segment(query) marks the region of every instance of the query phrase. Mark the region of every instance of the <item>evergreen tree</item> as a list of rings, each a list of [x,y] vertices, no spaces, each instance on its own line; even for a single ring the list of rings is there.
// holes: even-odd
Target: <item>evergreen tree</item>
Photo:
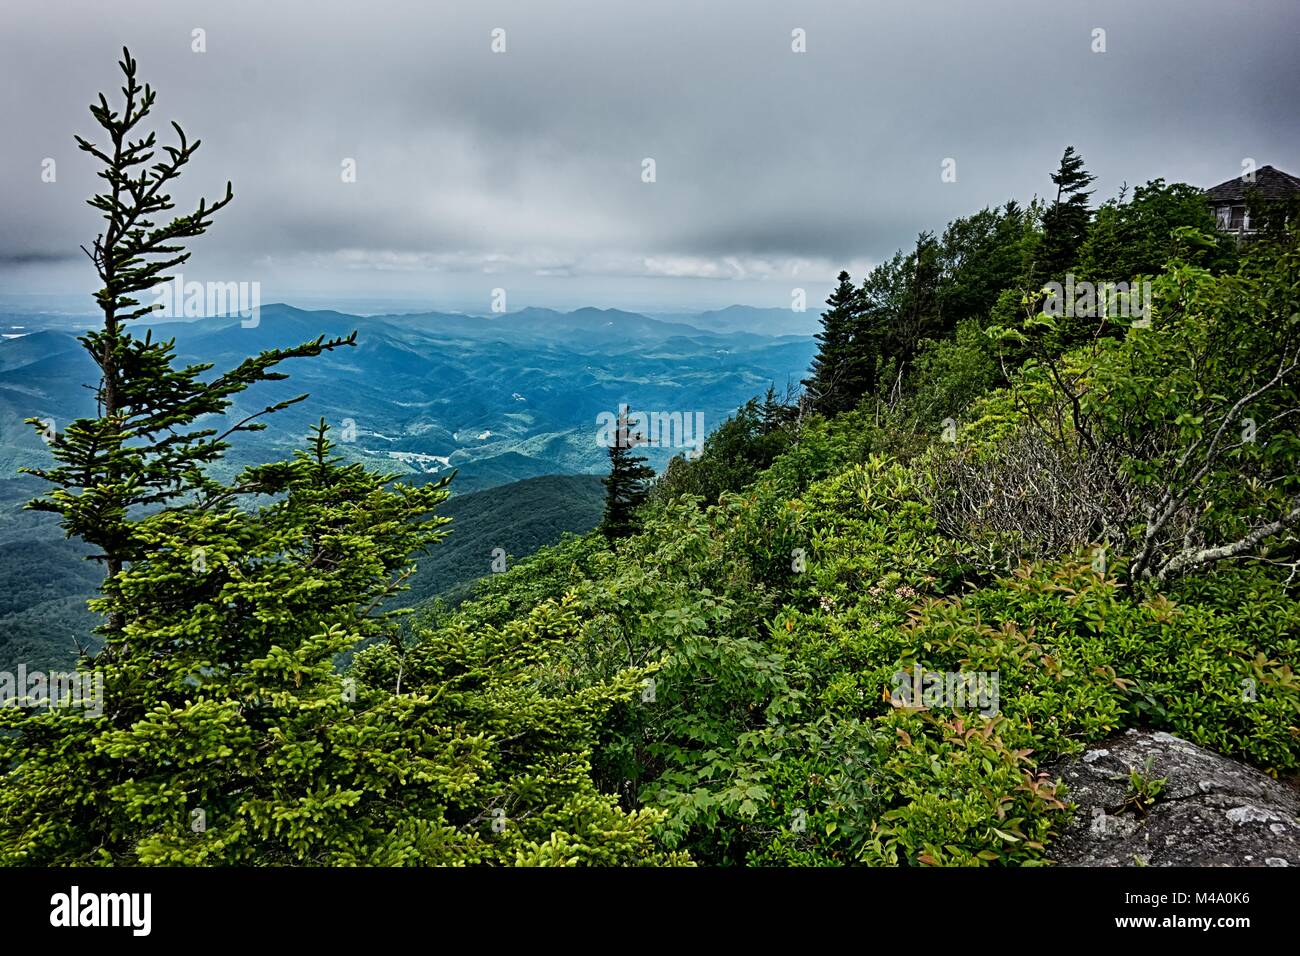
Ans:
[[[868,388],[860,347],[855,348],[855,334],[861,309],[861,298],[848,273],[843,271],[839,274],[837,287],[826,301],[828,307],[821,317],[822,330],[815,336],[819,347],[810,370],[810,377],[802,382],[810,395],[813,410],[828,416],[852,409]]]
[[[940,334],[939,292],[941,269],[939,246],[931,232],[919,234],[914,250],[906,254],[899,252],[873,269],[866,278],[860,291],[860,306],[850,350],[851,360],[849,364],[860,394],[878,394],[884,389],[893,389],[910,365],[925,338]]]
[[[123,613],[132,653],[104,665],[103,714],[93,717],[65,707],[29,715],[10,707],[0,711],[0,723],[19,732],[0,738],[0,862],[27,864],[259,865],[560,864],[577,861],[610,865],[658,861],[655,812],[625,813],[592,782],[589,750],[595,723],[608,708],[637,694],[645,675],[632,669],[584,690],[580,699],[550,687],[521,686],[517,676],[528,667],[553,667],[578,621],[555,606],[539,608],[525,627],[446,634],[405,647],[398,639],[392,616],[375,610],[401,583],[410,550],[439,539],[444,521],[429,512],[448,495],[442,482],[409,488],[332,455],[323,422],[308,449],[288,461],[246,469],[239,481],[275,499],[265,508],[167,509],[142,520],[148,551],[122,571],[117,596],[98,601],[97,610]],[[375,637],[347,678],[335,669],[338,656]]]
[[[228,485],[210,475],[233,434],[262,426],[251,420],[291,404],[284,401],[220,431],[196,421],[228,410],[231,398],[255,383],[285,377],[274,368],[281,361],[351,344],[352,338],[269,351],[205,382],[206,366],[175,367],[172,343],[131,337],[124,324],[151,312],[133,298],[187,258],[180,241],[204,233],[215,204],[154,229],[148,217],[172,206],[160,188],[177,174],[199,143],[166,148],[169,160],[151,164],[153,135],[130,139],[155,99],[125,54],[125,111],[113,112],[103,96],[92,110],[112,145],[81,144],[104,164],[109,191],[92,200],[109,224],[90,254],[102,279],[103,326],[81,340],[100,368],[99,417],[74,422],[50,444],[58,466],[34,472],[57,486],[32,506],[59,513],[68,532],[97,545],[109,574],[91,608],[106,617],[103,652],[81,661],[82,706],[0,707],[0,863],[31,865],[595,863],[655,862],[655,812],[625,814],[591,782],[589,751],[601,713],[635,694],[643,674],[630,670],[584,690],[582,698],[518,685],[521,667],[546,658],[564,622],[556,618],[502,637],[490,632],[408,649],[383,603],[412,571],[410,556],[444,535],[435,508],[447,497],[446,480],[411,488],[332,455],[324,421],[292,460],[246,468]],[[351,677],[340,675],[335,662],[365,641],[373,644]]]
[[[939,292],[941,275],[940,248],[932,232],[919,233],[913,252],[906,258],[902,273],[902,294],[893,322],[889,325],[886,336],[886,353],[902,367],[909,366],[923,341],[943,333],[942,321],[939,311]]]
[[[104,165],[98,173],[109,189],[87,201],[101,211],[106,227],[87,251],[103,286],[95,295],[104,323],[79,339],[101,372],[96,392],[98,416],[72,421],[48,442],[58,467],[27,470],[57,487],[51,494],[28,503],[29,509],[59,513],[64,531],[95,546],[106,571],[105,592],[112,593],[123,565],[139,556],[142,544],[134,529],[138,509],[163,507],[192,496],[219,500],[228,491],[205,476],[203,469],[221,457],[232,434],[266,427],[254,420],[307,398],[303,395],[268,407],[222,431],[195,425],[200,417],[225,413],[233,397],[255,383],[286,378],[274,368],[285,359],[312,356],[353,343],[355,338],[318,340],[292,348],[269,350],[210,380],[202,378],[212,365],[174,366],[174,341],[132,337],[126,326],[156,310],[134,297],[159,287],[169,271],[189,260],[182,241],[204,235],[214,215],[233,199],[229,182],[223,198],[211,203],[201,199],[195,212],[155,226],[155,217],[175,207],[164,188],[178,176],[199,147],[174,123],[179,145],[162,147],[167,158],[156,160],[156,134],[139,135],[138,128],[149,114],[157,94],[136,80],[136,63],[125,49],[120,66],[125,76],[123,111],[114,111],[102,93],[90,110],[109,141],[103,147],[76,136],[77,145]],[[114,611],[104,632],[111,637],[121,633],[124,620]],[[105,649],[111,656],[127,649],[116,644]],[[46,428],[41,421],[30,421],[39,430]]]
[[[760,436],[767,437],[787,427],[794,419],[796,412],[795,403],[792,401],[788,385],[786,395],[779,398],[774,385],[770,385],[758,410],[758,420],[757,431]]]
[[[606,488],[606,502],[600,530],[610,542],[634,534],[637,529],[636,511],[647,500],[654,471],[645,464],[647,458],[634,454],[632,449],[645,442],[645,437],[633,429],[628,408],[624,406],[620,409],[615,431],[609,446],[610,474],[602,480]]]
[[[1087,235],[1090,218],[1088,202],[1092,192],[1086,188],[1096,180],[1085,168],[1083,158],[1077,154],[1073,146],[1067,146],[1056,173],[1052,174],[1051,180],[1057,187],[1056,199],[1043,213],[1042,226],[1044,234],[1037,261],[1036,280],[1044,283],[1062,275],[1072,268],[1076,261],[1077,255]]]

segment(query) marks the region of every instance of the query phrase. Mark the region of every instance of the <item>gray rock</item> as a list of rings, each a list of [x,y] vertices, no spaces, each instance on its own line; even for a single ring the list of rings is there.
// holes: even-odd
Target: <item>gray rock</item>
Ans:
[[[1043,767],[1068,786],[1067,799],[1078,806],[1069,822],[1047,850],[1060,866],[1300,866],[1300,794],[1253,768],[1163,732],[1131,731],[1088,749],[1080,758]],[[1144,815],[1128,803],[1132,770],[1153,778],[1165,778],[1164,787]]]

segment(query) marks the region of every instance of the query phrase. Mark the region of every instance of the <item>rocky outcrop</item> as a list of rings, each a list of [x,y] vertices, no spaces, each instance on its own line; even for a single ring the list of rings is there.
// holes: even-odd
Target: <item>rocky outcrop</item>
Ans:
[[[1049,855],[1061,866],[1300,866],[1300,794],[1249,766],[1214,753],[1168,733],[1132,731],[1090,748],[1079,758],[1043,768],[1062,779],[1069,788],[1067,799],[1078,806],[1070,822],[1049,848]],[[1135,799],[1131,772],[1151,782],[1164,778],[1153,798]]]

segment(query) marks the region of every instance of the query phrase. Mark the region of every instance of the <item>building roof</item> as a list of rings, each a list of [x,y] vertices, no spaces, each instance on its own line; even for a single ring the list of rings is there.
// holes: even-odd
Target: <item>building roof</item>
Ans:
[[[1300,178],[1279,170],[1269,164],[1256,169],[1254,183],[1245,182],[1241,176],[1235,177],[1206,190],[1205,194],[1210,203],[1244,202],[1247,192],[1252,188],[1257,189],[1264,199],[1271,200],[1284,199],[1295,193],[1300,192]]]

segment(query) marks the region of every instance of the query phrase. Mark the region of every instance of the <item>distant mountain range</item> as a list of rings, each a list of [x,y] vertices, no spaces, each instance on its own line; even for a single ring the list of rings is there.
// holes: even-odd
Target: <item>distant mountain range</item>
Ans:
[[[361,316],[374,316],[388,320],[411,316],[436,317],[441,320],[478,319],[517,328],[534,320],[558,320],[563,325],[571,317],[580,324],[583,317],[595,317],[601,322],[614,320],[619,317],[631,317],[633,321],[646,318],[680,329],[684,326],[698,332],[750,332],[765,336],[812,335],[819,329],[820,302],[811,302],[805,311],[796,313],[793,309],[734,305],[719,310],[666,312],[652,311],[631,312],[585,308],[567,312],[543,308],[530,308],[502,315],[470,312],[433,312],[403,309],[391,311],[369,307],[349,313]],[[36,329],[58,329],[79,331],[96,318],[87,313],[58,310],[41,312],[34,307],[27,309],[14,305],[14,297],[0,296],[0,336]]]
[[[286,457],[303,444],[309,426],[322,417],[331,424],[338,453],[411,481],[427,481],[456,470],[455,497],[443,510],[455,518],[452,536],[421,561],[408,600],[420,600],[456,588],[489,571],[493,547],[519,558],[567,531],[586,531],[598,521],[608,451],[596,442],[597,416],[625,403],[644,411],[703,413],[706,432],[713,430],[745,400],[802,377],[816,349],[811,336],[783,332],[794,312],[738,307],[688,316],[653,316],[616,310],[582,309],[566,313],[537,308],[491,317],[436,312],[365,317],[277,304],[261,307],[257,327],[245,328],[237,317],[152,324],[153,335],[175,339],[180,357],[223,370],[264,349],[358,331],[358,346],[283,366],[290,379],[261,385],[240,396],[231,416],[244,417],[276,401],[307,392],[310,399],[268,419],[267,430],[238,437],[224,477],[243,465]],[[9,313],[0,320],[0,455],[0,668],[10,661],[70,660],[74,637],[84,640],[93,621],[83,606],[100,573],[47,517],[21,511],[21,501],[40,490],[38,481],[16,477],[16,468],[49,463],[48,451],[24,418],[52,419],[57,429],[76,417],[93,414],[95,367],[76,339],[90,318]],[[643,449],[657,469],[681,448]]]
[[[724,332],[750,332],[769,336],[800,335],[811,336],[820,329],[820,305],[810,305],[804,312],[797,312],[792,309],[768,308],[735,305],[719,310],[688,314],[655,313],[652,317],[666,321],[680,322],[705,330]]]
[[[232,464],[239,465],[287,454],[301,443],[309,425],[322,416],[335,428],[335,440],[349,439],[342,453],[404,475],[425,476],[460,469],[457,485],[463,492],[545,474],[595,473],[605,469],[605,450],[595,442],[597,416],[626,403],[642,410],[704,414],[705,429],[712,430],[746,399],[801,377],[816,348],[811,337],[715,329],[614,310],[583,309],[566,313],[533,308],[492,318],[441,313],[362,317],[327,311],[308,312],[279,304],[262,307],[257,327],[244,328],[237,318],[156,323],[153,334],[176,338],[178,354],[187,361],[212,362],[221,370],[260,350],[358,330],[358,347],[287,365],[288,381],[263,385],[241,396],[231,414],[245,416],[272,402],[308,391],[312,399],[269,419],[267,430],[245,438]],[[94,368],[70,329],[38,328],[20,337],[0,340],[0,473],[47,459],[41,439],[22,420],[32,416],[60,423],[91,412]],[[645,449],[653,464],[661,467],[676,449]],[[40,316],[8,317],[25,319],[11,324],[34,328]],[[740,322],[737,312],[718,324]]]

